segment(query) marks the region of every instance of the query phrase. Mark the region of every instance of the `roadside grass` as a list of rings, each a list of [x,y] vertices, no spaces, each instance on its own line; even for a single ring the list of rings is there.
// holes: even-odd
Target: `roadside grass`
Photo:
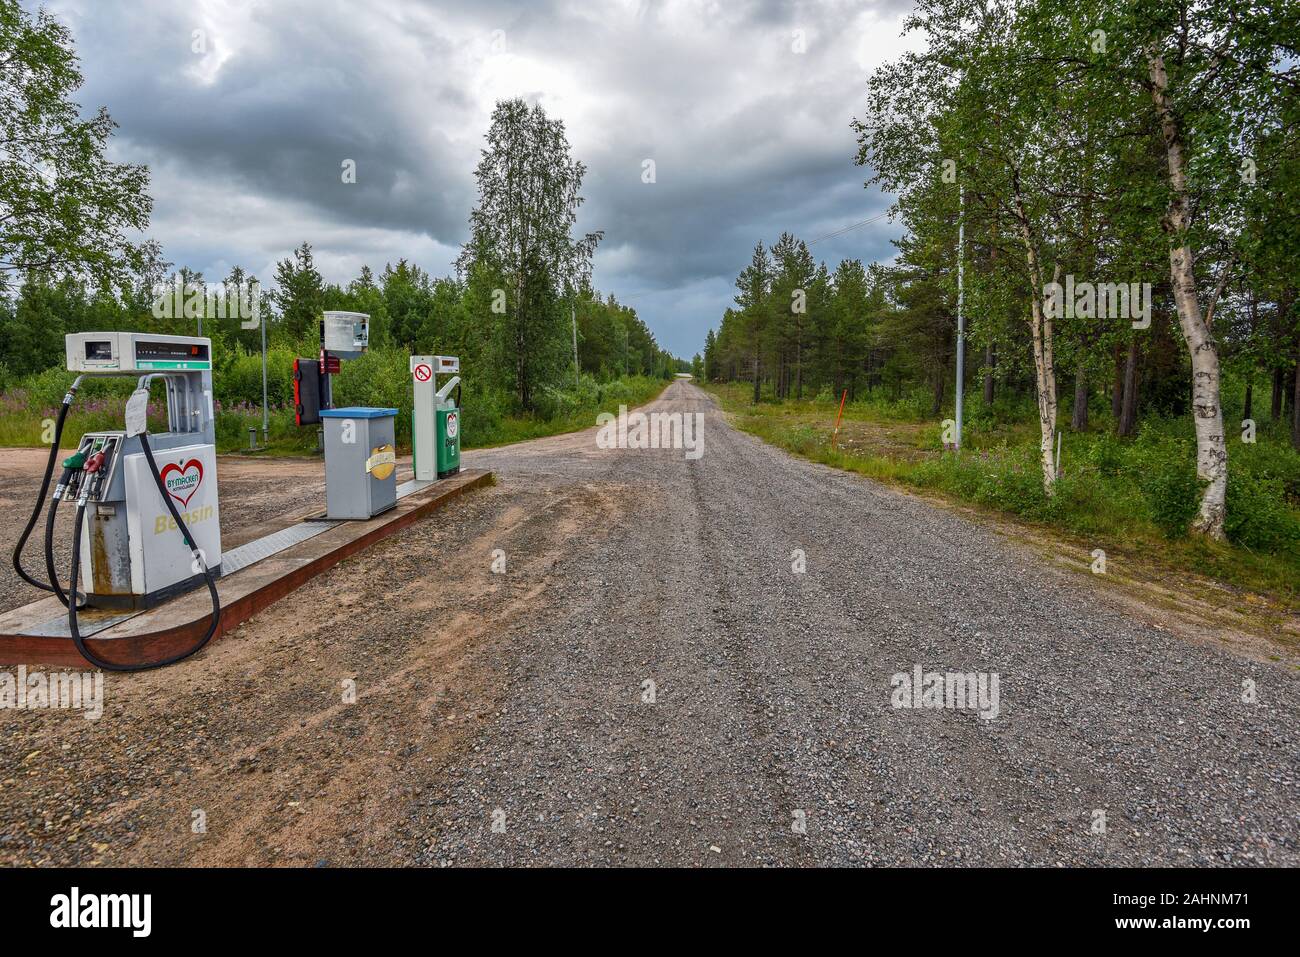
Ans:
[[[1230,449],[1229,543],[1215,543],[1184,534],[1198,501],[1194,439],[1184,423],[1155,419],[1145,423],[1137,439],[1117,439],[1107,431],[1065,432],[1057,491],[1051,498],[1042,493],[1036,422],[1029,422],[1012,407],[975,408],[965,422],[963,451],[959,454],[943,450],[940,424],[921,405],[922,397],[892,402],[878,397],[846,405],[835,449],[831,440],[838,404],[826,395],[814,399],[752,402],[751,388],[736,384],[706,384],[738,428],[807,459],[998,516],[1064,538],[1088,552],[1103,548],[1111,565],[1118,556],[1129,569],[1140,564],[1148,575],[1177,587],[1177,573],[1189,570],[1231,586],[1269,596],[1289,611],[1300,611],[1300,456],[1278,438]]]
[[[468,441],[464,448],[487,448],[591,428],[596,425],[596,417],[602,412],[617,413],[620,404],[633,407],[647,403],[662,393],[669,383],[661,379],[637,376],[594,385],[574,394],[576,390],[563,390],[544,405],[547,415],[504,415],[493,428],[486,429],[471,445]]]
[[[635,376],[599,384],[585,377],[581,387],[548,391],[543,400],[543,414],[502,414],[492,397],[467,392],[462,413],[462,447],[466,449],[491,447],[593,427],[600,411],[616,412],[620,404],[635,406],[652,400],[668,385],[658,378]],[[37,390],[16,388],[0,395],[0,447],[39,447],[47,445],[67,382],[58,382],[56,387]],[[68,414],[61,445],[73,449],[84,432],[121,430],[126,399],[135,384],[124,381],[86,383]],[[261,444],[262,411],[259,403],[220,404],[215,402],[217,452],[224,454],[248,452],[250,427],[255,429],[257,442]],[[258,455],[310,457],[316,454],[316,427],[297,427],[291,407],[271,407],[268,418],[268,443]],[[398,407],[396,427],[399,454],[410,453],[411,401],[408,385],[404,402],[399,389],[375,396],[346,395],[347,404]],[[159,386],[150,405],[149,423],[152,431],[166,431],[166,412]],[[488,409],[472,405],[481,399]]]

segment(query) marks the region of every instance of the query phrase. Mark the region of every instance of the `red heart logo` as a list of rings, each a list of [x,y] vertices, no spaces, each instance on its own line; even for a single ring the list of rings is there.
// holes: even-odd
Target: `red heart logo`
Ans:
[[[190,500],[202,482],[203,474],[203,466],[199,459],[191,459],[182,466],[172,463],[165,465],[160,474],[164,485],[168,490],[168,494],[187,507]],[[176,472],[183,491],[188,489],[188,493],[184,498],[172,491],[168,481],[169,472]],[[187,475],[191,468],[197,471],[197,476],[191,481]]]

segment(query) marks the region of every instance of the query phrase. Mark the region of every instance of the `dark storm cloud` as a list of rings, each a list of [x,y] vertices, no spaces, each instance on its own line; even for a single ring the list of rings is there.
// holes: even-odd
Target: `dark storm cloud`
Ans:
[[[123,4],[62,0],[50,8],[72,26],[86,77],[82,106],[107,105],[119,125],[120,156],[148,164],[154,173],[154,234],[170,259],[218,277],[236,262],[268,278],[275,261],[304,239],[312,241],[327,279],[346,282],[364,262],[375,268],[404,255],[438,275],[449,271],[474,200],[473,171],[494,100],[523,95],[565,121],[575,153],[589,166],[580,226],[606,232],[596,263],[596,285],[634,304],[666,346],[689,357],[731,301],[733,280],[758,239],[771,243],[784,229],[810,240],[883,209],[888,200],[861,187],[866,173],[852,165],[855,148],[850,128],[870,67],[901,50],[897,23],[906,4],[559,3],[275,2],[142,2]],[[889,258],[892,227],[883,222],[812,247],[832,268],[839,257]],[[341,183],[342,161],[356,161],[357,183]],[[643,161],[655,162],[655,183],[642,182]]]

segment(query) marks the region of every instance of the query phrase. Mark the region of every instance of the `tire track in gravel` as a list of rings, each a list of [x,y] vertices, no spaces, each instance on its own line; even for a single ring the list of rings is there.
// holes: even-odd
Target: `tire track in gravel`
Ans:
[[[896,768],[912,755],[923,754],[940,767],[965,770],[959,780],[987,792],[982,786],[999,778],[990,769],[1007,766],[1008,756],[996,738],[984,732],[978,719],[956,711],[924,715],[921,721],[894,722],[879,689],[887,689],[888,676],[895,671],[911,671],[911,662],[904,657],[874,675],[862,672],[863,686],[874,685],[876,706],[862,709],[875,719],[871,728],[864,726],[849,734],[860,740],[864,753],[897,755]],[[807,550],[814,572],[801,578],[787,576],[787,593],[797,581],[801,587],[798,601],[824,601],[818,616],[826,623],[817,633],[814,658],[824,661],[839,659],[849,669],[879,658],[891,627],[873,628],[857,613],[829,608],[832,593],[826,587],[832,578],[816,574],[817,562],[884,569],[880,553],[834,554],[818,549],[815,539]],[[849,489],[840,476],[828,470],[825,478],[806,466],[782,471],[794,473],[791,482],[775,481],[765,487],[764,497],[771,499],[770,488],[806,486],[823,477],[814,500],[826,503],[825,514],[867,515],[855,528],[858,539],[870,539],[873,529],[882,525],[875,514],[874,489],[855,483],[859,497],[867,499],[870,510],[848,499]],[[973,795],[940,794],[940,800],[922,814],[906,817],[901,828],[891,826],[888,819],[877,821],[863,837],[905,848],[916,819],[942,818],[975,803]],[[857,781],[865,790],[884,781],[886,807],[907,807],[926,802],[926,791],[895,773]],[[779,516],[791,544],[802,543],[819,518],[807,508],[810,499],[793,494]],[[949,610],[921,600],[916,607],[925,620],[925,629],[941,635],[959,620]],[[961,671],[979,670],[952,655],[953,649],[934,644],[920,644],[936,653],[926,669],[939,665]],[[838,592],[841,602],[850,595],[856,603],[871,606],[874,596],[859,586]],[[747,437],[739,437],[746,457],[756,460],[772,453]],[[856,645],[855,660],[839,656],[837,645]],[[910,658],[918,658],[916,636],[907,642]],[[971,830],[977,822],[963,820],[962,829]],[[1030,803],[1033,795],[1025,794],[1024,806]],[[854,705],[868,704],[860,699]]]

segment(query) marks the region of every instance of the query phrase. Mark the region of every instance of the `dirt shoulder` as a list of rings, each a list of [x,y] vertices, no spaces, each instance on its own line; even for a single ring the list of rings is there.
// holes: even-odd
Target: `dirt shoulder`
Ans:
[[[576,520],[612,507],[607,495],[581,487],[557,497],[489,488],[463,496],[450,508],[343,563],[264,611],[198,657],[160,672],[106,676],[104,717],[92,722],[72,713],[5,711],[0,716],[0,864],[156,864],[297,865],[399,862],[416,846],[403,832],[411,801],[434,800],[448,760],[501,705],[501,683],[480,652],[544,595],[547,560],[573,531]],[[222,459],[223,519],[242,495],[258,488],[265,499],[239,511],[247,522],[273,511],[293,480],[312,488],[317,469],[297,460],[233,462]],[[510,579],[491,573],[492,549],[507,548],[514,557]]]

